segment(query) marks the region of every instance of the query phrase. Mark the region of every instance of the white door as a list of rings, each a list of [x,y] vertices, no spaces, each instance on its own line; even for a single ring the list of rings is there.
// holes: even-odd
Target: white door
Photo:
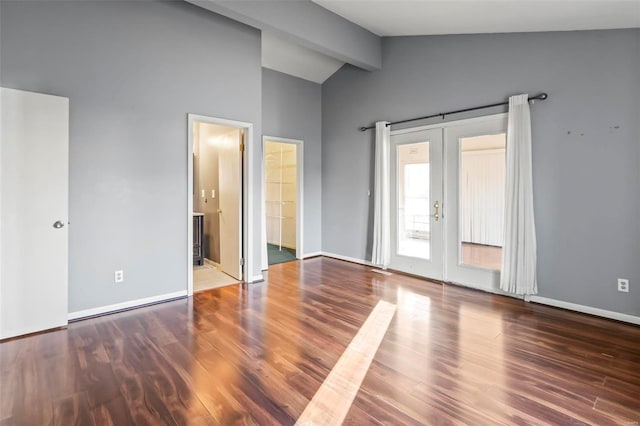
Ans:
[[[219,205],[220,253],[220,264],[222,271],[238,280],[242,280],[242,267],[241,263],[242,253],[242,245],[241,241],[242,233],[242,154],[241,150],[243,134],[240,129],[236,129],[224,136],[224,142],[220,145],[219,156]]]
[[[453,123],[445,128],[445,195],[447,203],[445,250],[445,280],[452,282],[485,290],[499,290],[504,222],[506,119],[504,115],[458,124]]]
[[[443,234],[442,207],[443,203],[442,192],[442,129],[434,129],[406,133],[392,134],[390,147],[391,229],[391,261],[390,268],[413,274],[440,280],[443,278]]]
[[[61,97],[1,88],[0,96],[1,108],[1,128],[0,257],[0,339],[67,325],[68,305],[68,154],[69,99]]]

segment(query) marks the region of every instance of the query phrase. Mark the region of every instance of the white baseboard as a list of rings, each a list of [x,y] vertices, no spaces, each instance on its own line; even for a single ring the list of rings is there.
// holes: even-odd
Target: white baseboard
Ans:
[[[318,252],[314,252],[303,254],[302,258],[305,259],[313,257],[322,256],[323,254],[323,252],[321,251],[316,251]]]
[[[628,314],[621,313],[588,306],[571,303],[538,296],[529,296],[524,298],[525,301],[556,307],[606,318],[616,320],[633,324],[640,325],[640,317]],[[374,266],[371,262],[364,260],[335,254],[326,252],[320,252],[320,255],[340,260],[343,260],[368,266]],[[523,299],[522,296],[515,295],[504,292],[498,289],[475,288],[464,284],[456,283],[450,283],[453,284],[471,288],[495,294],[521,299]]]
[[[219,264],[209,259],[205,258],[203,258],[205,264],[208,264],[217,268],[219,267]]]
[[[368,261],[361,259],[340,255],[322,251],[324,252],[320,252],[321,255],[327,257],[350,262],[360,264],[367,266],[375,266],[369,261]]]
[[[621,313],[583,305],[537,296],[530,296],[524,299],[527,301],[541,304],[565,309],[588,314],[638,325],[640,325],[640,317],[628,314]]]
[[[48,324],[33,325],[29,327],[10,330],[3,330],[3,332],[0,336],[0,341],[3,340],[26,335],[29,334],[43,332],[65,327],[68,325],[67,321],[62,321],[61,323],[55,324],[48,323]]]
[[[453,285],[468,288],[474,290],[480,291],[497,295],[509,297],[522,300],[525,300],[525,296],[506,292],[499,288],[487,287],[477,287],[470,284],[463,283],[451,281],[443,281],[447,285]]]
[[[260,275],[257,275],[253,276],[249,282],[250,283],[258,282],[263,281],[264,281],[264,277],[261,273]]]
[[[72,312],[68,314],[68,320],[70,321],[120,311],[157,303],[188,296],[186,290],[181,291],[129,301],[80,311]]]

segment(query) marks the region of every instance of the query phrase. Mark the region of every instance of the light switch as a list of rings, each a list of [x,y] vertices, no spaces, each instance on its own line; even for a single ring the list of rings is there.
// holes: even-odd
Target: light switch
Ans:
[[[211,197],[214,198],[215,198],[215,189],[212,189],[211,192]]]
[[[201,191],[201,197],[204,198],[205,196],[205,191],[203,188]]]

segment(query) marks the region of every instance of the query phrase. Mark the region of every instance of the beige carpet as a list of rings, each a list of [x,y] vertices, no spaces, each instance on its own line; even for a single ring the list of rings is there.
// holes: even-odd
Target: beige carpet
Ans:
[[[194,292],[202,291],[225,286],[239,283],[239,281],[217,269],[215,266],[206,263],[201,266],[194,266]]]

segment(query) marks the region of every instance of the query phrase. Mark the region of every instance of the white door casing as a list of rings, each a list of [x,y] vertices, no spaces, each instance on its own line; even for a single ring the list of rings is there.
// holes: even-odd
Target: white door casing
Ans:
[[[460,191],[461,138],[500,134],[506,132],[507,114],[493,115],[391,131],[391,212],[392,233],[391,237],[392,269],[497,293],[506,294],[499,289],[499,270],[462,264],[460,205]],[[415,259],[397,254],[398,237],[397,162],[397,145],[402,144],[412,144],[426,141],[430,139],[430,195],[431,213],[434,213],[433,205],[435,199],[440,200],[439,207],[440,219],[437,224],[431,216],[431,260]],[[440,153],[433,152],[433,146],[438,146],[436,141],[440,141]]]
[[[218,212],[220,236],[220,266],[222,271],[237,279],[242,281],[242,267],[241,263],[242,253],[241,237],[242,233],[242,154],[240,150],[242,134],[241,129],[235,129],[228,134],[223,136],[224,142],[219,145],[218,167],[219,173],[219,207]]]
[[[263,276],[255,273],[252,262],[255,237],[253,232],[254,226],[254,172],[253,127],[252,123],[188,113],[187,118],[187,149],[186,153],[187,167],[187,203],[186,210],[187,246],[186,254],[187,278],[187,293],[190,297],[193,293],[193,207],[193,191],[194,187],[193,170],[193,154],[195,133],[194,129],[197,123],[205,123],[221,125],[239,128],[244,131],[245,147],[242,158],[242,196],[243,204],[241,244],[243,253],[244,264],[242,272],[244,282],[250,283],[262,280]],[[257,241],[259,242],[263,240],[259,235]]]
[[[68,186],[69,102],[67,98],[4,88],[0,88],[1,110],[1,213],[0,238],[1,242],[0,259],[0,338],[6,338],[67,325],[68,310]]]
[[[268,136],[263,136],[263,232],[263,238],[265,243],[263,245],[263,260],[262,258],[263,269],[268,269],[267,242],[267,225],[266,214],[267,210],[266,203],[266,188],[267,184],[266,179],[267,160],[266,155],[266,145],[268,142],[292,144],[296,147],[296,173],[295,177],[296,181],[296,259],[304,259],[304,251],[303,247],[304,241],[304,147],[304,141],[296,139]]]

